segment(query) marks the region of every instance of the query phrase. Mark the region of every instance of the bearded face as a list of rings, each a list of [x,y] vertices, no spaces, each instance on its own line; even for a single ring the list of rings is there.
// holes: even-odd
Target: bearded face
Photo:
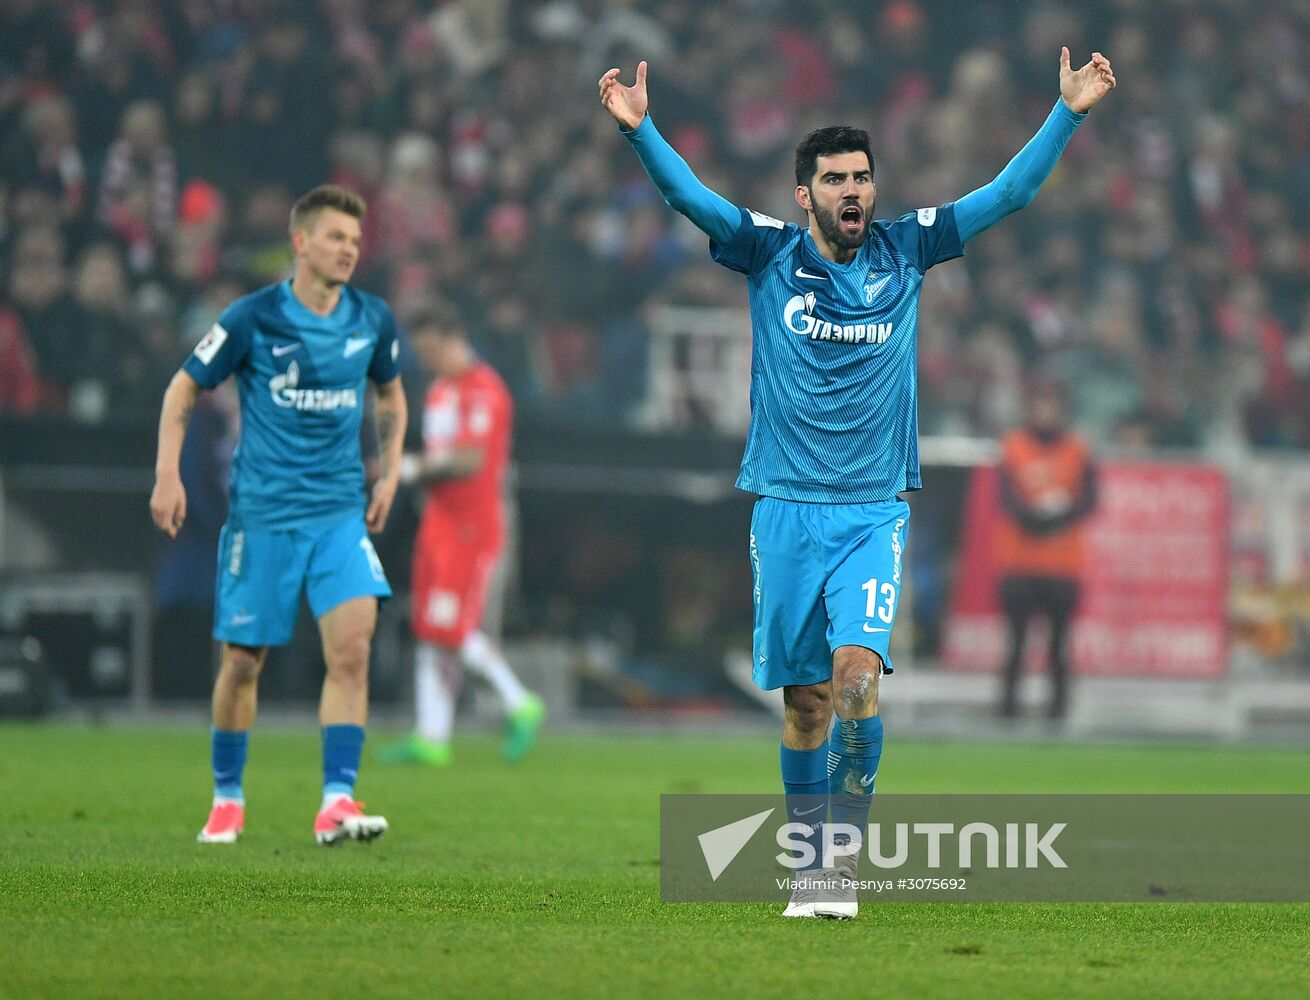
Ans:
[[[851,251],[859,248],[868,238],[872,215],[872,204],[867,214],[857,200],[844,200],[836,210],[825,207],[817,201],[814,202],[814,215],[819,228],[828,243],[839,250]]]
[[[798,190],[798,199],[802,190],[808,194],[809,205],[801,204],[812,212],[819,231],[829,245],[838,252],[849,253],[860,247],[868,237],[876,203],[876,190],[869,161],[864,152],[850,152],[818,157],[811,186]]]

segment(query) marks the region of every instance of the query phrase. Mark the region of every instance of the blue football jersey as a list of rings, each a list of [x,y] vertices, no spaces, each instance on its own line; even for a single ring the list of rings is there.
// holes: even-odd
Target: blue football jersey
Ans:
[[[787,500],[834,503],[864,503],[888,500],[903,491],[921,488],[917,436],[917,324],[922,277],[931,266],[964,255],[952,203],[938,208],[925,208],[891,222],[877,221],[850,264],[837,264],[822,257],[807,229],[743,209],[738,227],[729,241],[710,243],[713,260],[747,275],[753,334],[750,429],[737,486],[746,491]]]
[[[382,299],[344,285],[337,307],[327,317],[314,314],[293,295],[289,280],[262,289],[232,302],[182,366],[203,388],[214,388],[230,374],[236,376],[241,405],[240,440],[232,461],[230,515],[244,525],[280,528],[362,510],[365,501],[360,432],[366,397],[366,377],[381,384],[397,377],[398,340],[392,311]]]

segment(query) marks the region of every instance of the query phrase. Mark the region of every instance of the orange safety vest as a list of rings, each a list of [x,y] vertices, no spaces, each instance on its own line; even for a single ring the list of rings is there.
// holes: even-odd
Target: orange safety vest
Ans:
[[[1024,428],[1008,432],[1002,442],[1002,471],[1007,474],[1021,503],[1030,508],[1054,510],[1066,509],[1081,498],[1090,461],[1090,451],[1083,439],[1073,434],[1065,434],[1046,444]],[[1053,534],[1034,536],[1028,533],[1003,509],[995,537],[995,561],[1000,575],[1029,575],[1077,578],[1081,574],[1083,563],[1083,523],[1079,522]]]

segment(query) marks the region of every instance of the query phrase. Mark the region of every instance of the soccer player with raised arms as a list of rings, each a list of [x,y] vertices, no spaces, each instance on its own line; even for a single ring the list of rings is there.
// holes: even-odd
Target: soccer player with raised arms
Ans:
[[[235,375],[241,402],[241,435],[232,466],[229,516],[220,538],[214,636],[221,644],[220,666],[213,693],[212,759],[215,789],[210,817],[197,838],[206,843],[234,843],[244,828],[243,770],[256,709],[258,677],[269,647],[291,641],[302,589],[318,622],[326,668],[319,710],[323,745],[322,801],[312,829],[319,844],[372,839],[388,829],[384,817],[365,814],[354,798],[367,712],[369,654],[380,600],[392,593],[368,533],[382,530],[396,494],[407,411],[397,366],[398,344],[394,319],[385,301],[348,286],[360,256],[363,199],[344,189],[326,184],[301,197],[291,211],[290,236],[296,259],[293,277],[245,296],[230,304],[171,381],[163,397],[151,514],[157,526],[174,538],[186,517],[186,495],[177,469],[187,423],[199,392]],[[375,385],[381,475],[367,498],[359,445],[367,379]]]
[[[965,242],[1031,201],[1088,111],[1116,84],[1111,65],[1101,53],[1074,71],[1067,48],[1060,53],[1059,98],[1041,129],[992,182],[952,203],[922,209],[891,222],[875,221],[874,161],[865,131],[840,125],[818,129],[802,139],[795,152],[796,201],[808,218],[806,229],[734,205],[703,185],[660,135],[648,114],[647,63],[639,62],[633,87],[620,84],[618,68],[599,79],[600,97],[669,205],[709,235],[712,259],[746,275],[753,332],[750,427],[737,487],[759,495],[750,524],[750,552],[755,582],[754,679],[763,689],[783,688],[785,712],[780,761],[789,819],[812,826],[814,847],[828,805],[831,822],[865,828],[883,742],[878,696],[880,674],[893,671],[887,649],[899,599],[910,508],[898,495],[921,487],[917,448],[916,350],[918,299],[926,270],[963,254]],[[858,913],[853,881],[858,856],[847,855],[811,878],[797,879],[785,916],[847,918]]]

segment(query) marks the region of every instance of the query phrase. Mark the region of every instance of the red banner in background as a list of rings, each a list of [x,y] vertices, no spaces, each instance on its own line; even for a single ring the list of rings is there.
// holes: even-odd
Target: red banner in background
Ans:
[[[1099,505],[1087,528],[1081,599],[1071,636],[1071,665],[1076,675],[1211,678],[1224,674],[1228,664],[1227,602],[1229,579],[1228,483],[1224,473],[1212,467],[1161,463],[1106,462],[1099,465]],[[996,468],[976,469],[966,501],[960,559],[954,579],[942,655],[948,670],[996,672],[1008,653],[1008,631],[998,605],[992,534],[1001,515]],[[1045,667],[1044,644],[1030,640],[1025,655],[1028,670]]]

